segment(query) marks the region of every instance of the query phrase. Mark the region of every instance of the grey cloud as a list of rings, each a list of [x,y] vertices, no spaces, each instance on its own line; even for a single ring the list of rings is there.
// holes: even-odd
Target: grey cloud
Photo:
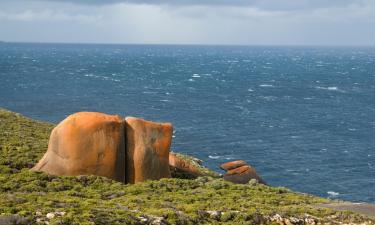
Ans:
[[[341,7],[346,6],[350,4],[361,4],[362,0],[31,0],[34,1],[44,1],[67,2],[76,4],[95,5],[104,5],[120,3],[140,4],[161,5],[177,6],[198,5],[221,6],[241,6],[254,7],[266,10],[301,10],[322,8],[337,7]]]

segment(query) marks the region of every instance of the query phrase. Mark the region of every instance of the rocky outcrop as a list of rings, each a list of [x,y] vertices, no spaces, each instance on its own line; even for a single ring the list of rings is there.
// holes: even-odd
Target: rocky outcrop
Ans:
[[[254,179],[258,181],[259,183],[266,184],[262,178],[258,175],[255,169],[242,160],[236,160],[238,161],[234,161],[222,164],[220,167],[228,172],[223,176],[224,180],[239,184],[245,184],[249,182],[250,180]]]
[[[233,161],[225,163],[220,165],[220,168],[226,171],[234,169],[242,166],[247,165],[247,163],[245,161],[241,160],[235,160],[237,161]]]
[[[121,182],[125,182],[125,140],[124,123],[121,117],[117,116],[94,112],[81,112],[71,115],[57,125],[53,130],[50,136],[48,149],[44,156],[31,170],[40,171],[55,175],[95,175],[107,177]]]
[[[126,157],[127,161],[126,166],[126,175],[128,183],[135,183],[147,180],[155,180],[163,178],[169,178],[171,177],[169,165],[169,151],[172,139],[173,128],[171,123],[157,123],[133,117],[128,117],[125,119],[126,123]]]
[[[171,173],[174,175],[171,177],[186,178],[195,178],[202,175],[198,167],[193,164],[188,160],[183,158],[176,154],[171,152],[169,155],[169,162]]]
[[[202,165],[196,160],[170,152],[173,128],[171,123],[159,123],[132,117],[121,118],[117,116],[94,112],[81,112],[69,116],[55,127],[51,133],[47,152],[32,170],[44,172],[55,175],[95,175],[107,177],[125,183],[136,183],[148,180],[157,180],[163,178],[170,178],[172,173],[174,177],[183,178],[194,178],[207,175],[216,176],[211,173],[205,173]],[[252,178],[261,183],[265,183],[257,174],[255,170],[241,159],[223,164],[220,167],[228,172],[224,176],[225,180],[240,184],[248,183]]]
[[[125,183],[135,183],[147,180],[153,180],[171,177],[169,165],[169,150],[172,139],[172,133],[173,129],[171,123],[157,123],[133,117],[128,117],[124,120],[119,116],[115,116],[94,112],[79,112],[68,117],[56,126],[51,133],[47,152],[32,170],[37,171],[41,171],[55,175],[93,175],[104,176]]]

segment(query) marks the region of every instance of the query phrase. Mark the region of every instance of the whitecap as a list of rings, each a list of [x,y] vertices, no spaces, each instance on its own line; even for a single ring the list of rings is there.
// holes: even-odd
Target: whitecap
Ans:
[[[335,197],[339,195],[340,193],[332,191],[329,191],[326,193],[332,197]]]
[[[193,82],[194,80],[195,79],[190,79],[187,81]]]
[[[215,156],[209,155],[208,157],[211,159],[219,159],[221,157],[219,156]]]
[[[258,86],[262,87],[275,87],[273,85],[269,84],[262,84]]]
[[[192,77],[195,78],[199,78],[202,77],[198,74],[193,74]]]
[[[247,90],[250,92],[254,92],[254,90],[250,88]]]
[[[146,94],[157,94],[157,92],[149,91],[144,91],[141,93]]]
[[[344,92],[344,91],[339,89],[338,87],[334,86],[325,87],[319,86],[314,87],[317,89],[332,91]]]
[[[272,101],[276,100],[276,97],[272,96],[260,96],[260,98],[265,99],[267,101]]]

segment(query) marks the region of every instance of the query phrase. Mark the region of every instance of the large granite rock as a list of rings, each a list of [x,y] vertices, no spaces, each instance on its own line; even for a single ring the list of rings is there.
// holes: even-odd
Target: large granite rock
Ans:
[[[104,176],[121,182],[125,182],[125,143],[124,122],[121,117],[94,112],[79,112],[68,117],[57,125],[51,133],[47,152],[32,170],[37,171],[41,171],[55,175],[93,175]]]
[[[155,180],[163,178],[169,178],[171,177],[169,165],[169,154],[173,131],[172,124],[168,123],[157,123],[133,117],[127,117],[126,120],[126,176],[127,183],[135,183],[147,180]]]

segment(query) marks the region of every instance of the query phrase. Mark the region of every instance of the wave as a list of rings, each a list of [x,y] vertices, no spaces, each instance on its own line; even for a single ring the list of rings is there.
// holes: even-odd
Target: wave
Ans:
[[[332,197],[336,197],[336,196],[340,195],[340,193],[332,191],[328,191],[327,194]]]
[[[335,86],[324,87],[320,86],[317,86],[314,88],[318,89],[331,91],[344,92],[342,93],[346,92],[342,90]]]
[[[262,87],[274,87],[274,85],[268,84],[262,84],[258,86]]]

